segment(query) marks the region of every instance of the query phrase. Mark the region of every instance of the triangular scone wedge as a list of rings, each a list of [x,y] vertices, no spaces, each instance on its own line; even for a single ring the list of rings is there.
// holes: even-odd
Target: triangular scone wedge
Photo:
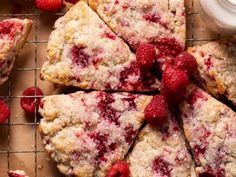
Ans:
[[[28,19],[20,20],[22,19],[13,18],[12,19],[8,19],[1,21],[0,22],[0,85],[4,83],[8,78],[13,67],[15,60],[16,55],[23,46],[30,32],[32,25],[32,21]]]
[[[113,33],[108,27],[90,7],[85,2],[81,1],[75,5],[61,18],[56,22],[55,27],[56,29],[50,35],[48,47],[48,61],[43,65],[41,73],[42,78],[58,84],[76,86],[84,89],[107,90],[136,91],[144,91],[157,90],[159,87],[159,82],[151,71],[144,73],[141,72],[137,64],[135,55],[131,52],[127,44]]]
[[[107,172],[113,164],[118,160],[123,160],[134,140],[140,127],[144,120],[144,109],[151,100],[153,96],[147,96],[125,93],[107,93],[100,91],[95,91],[90,93],[80,92],[68,95],[58,95],[45,97],[42,101],[42,106],[39,111],[43,118],[40,123],[40,131],[42,135],[46,150],[57,164],[58,167],[61,172],[66,175],[74,175],[77,177],[90,177],[94,176],[99,177],[105,177]]]
[[[229,177],[236,177],[236,113],[228,107],[222,103],[218,101],[202,90],[194,85],[190,85],[187,90],[186,98],[183,102],[180,107],[180,117],[182,118],[184,130],[186,137],[189,142],[195,160],[197,164],[196,170],[199,175],[202,176]]]
[[[136,49],[140,43],[150,43],[155,45],[159,51],[159,57],[165,54],[177,54],[183,50],[185,46],[186,34],[186,24],[185,13],[184,0],[108,0],[88,0],[89,4],[99,15],[113,30],[117,35],[122,37],[126,41],[127,41],[132,48]]]
[[[198,63],[198,67],[197,72],[195,75],[196,80],[211,94],[218,98],[226,98],[235,105],[236,105],[236,66],[236,41],[230,40],[222,40],[220,41],[213,42],[200,46],[196,46],[188,49],[188,52],[193,55],[196,59]]]
[[[131,152],[128,154],[127,161],[129,165],[131,173],[130,177],[192,177],[196,177],[194,161],[193,161],[189,152],[186,146],[185,141],[181,132],[177,124],[174,120],[170,119],[165,125],[165,126],[159,129],[146,125],[142,131],[139,134],[135,144]]]

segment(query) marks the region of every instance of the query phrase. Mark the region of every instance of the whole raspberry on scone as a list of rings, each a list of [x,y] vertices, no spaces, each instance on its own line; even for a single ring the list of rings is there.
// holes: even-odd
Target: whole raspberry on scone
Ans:
[[[11,177],[28,177],[24,171],[20,170],[11,170],[8,172],[8,176]]]
[[[187,74],[186,73],[186,72],[171,65],[167,65],[167,66],[163,72],[162,82],[161,89],[161,93],[166,99],[171,107],[175,106],[183,97],[185,93],[185,90],[189,83],[189,79]]]
[[[6,119],[7,121],[10,117],[10,113],[11,115],[10,110],[9,108],[4,101],[0,99],[0,124],[6,122]]]
[[[162,126],[166,121],[167,120],[169,115],[168,104],[164,96],[160,95],[156,95],[158,96],[154,96],[151,101],[147,106],[144,111],[145,118],[150,125],[158,127],[158,126]]]
[[[231,40],[222,40],[213,42],[200,46],[196,46],[188,49],[188,52],[195,57],[198,64],[197,72],[195,72],[194,77],[197,82],[208,92],[214,96],[221,99],[222,98],[227,100],[236,106],[236,76],[235,78],[236,72],[236,43],[235,38]]]
[[[137,61],[135,54],[130,49],[128,45],[110,29],[92,9],[83,1],[79,1],[62,17],[55,22],[55,30],[50,34],[48,45],[47,60],[44,64],[41,71],[41,78],[58,84],[69,86],[73,86],[85,89],[116,91],[136,91],[141,92],[159,90],[160,83],[156,77],[156,73],[148,69],[144,73],[142,68],[150,68],[154,60],[153,59],[155,54],[153,50],[148,48],[147,55],[144,53],[140,54]],[[140,64],[143,65],[141,69]]]
[[[48,96],[42,99],[43,106],[38,109],[43,118],[40,123],[40,131],[42,135],[46,150],[57,164],[57,166],[62,173],[68,176],[95,176],[104,177],[107,175],[110,177],[125,177],[128,173],[127,165],[122,162],[117,162],[124,160],[125,156],[128,152],[133,143],[144,120],[144,109],[150,102],[153,96],[149,96],[120,92],[114,93],[110,93],[99,91],[94,91],[89,93],[81,92],[82,91],[67,95],[58,95]]]
[[[15,60],[16,56],[20,50],[23,46],[30,32],[32,25],[32,21],[28,19],[23,19],[25,20],[14,18],[10,19],[6,19],[2,21],[0,21],[0,85],[4,83],[8,78],[13,67]]]
[[[123,161],[119,161],[115,163],[108,172],[106,176],[107,177],[130,177],[130,173],[129,166],[126,162]]]
[[[27,88],[23,93],[23,96],[20,101],[21,102],[21,106],[24,111],[29,114],[34,114],[35,112],[37,113],[43,94],[42,90],[40,88],[36,87],[29,87],[31,88]]]
[[[187,76],[191,76],[197,68],[198,65],[196,60],[194,56],[188,53],[184,52],[180,54],[174,59],[174,66],[179,69],[183,70],[189,75]]]
[[[196,171],[200,177],[234,177],[236,173],[236,156],[235,158],[236,150],[236,113],[228,107],[214,98],[204,91],[195,85],[192,84],[188,86],[185,98],[179,105],[179,118],[181,118],[183,123],[184,132],[193,154],[194,159],[196,162]]]
[[[190,154],[185,144],[184,138],[181,133],[181,131],[173,118],[169,118],[166,123],[164,127],[155,127],[147,125],[141,130],[131,152],[128,154],[126,162],[128,162],[130,170],[130,177],[185,177],[196,177],[195,166]]]
[[[51,12],[59,11],[62,8],[63,4],[63,0],[35,0],[35,4],[38,9],[41,10]]]
[[[150,70],[152,67],[155,61],[155,47],[153,45],[146,43],[144,43],[139,45],[136,51],[136,58],[139,66],[144,72]]]
[[[176,68],[172,66],[169,66],[164,70],[163,75],[162,82],[164,87],[168,92],[173,93],[178,93],[186,88],[189,82],[188,76],[187,75],[183,70],[179,69]]]

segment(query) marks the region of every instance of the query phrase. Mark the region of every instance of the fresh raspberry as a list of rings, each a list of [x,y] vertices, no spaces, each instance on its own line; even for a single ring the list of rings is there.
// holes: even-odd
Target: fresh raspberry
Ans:
[[[74,4],[79,1],[77,0],[64,0],[67,2]]]
[[[61,9],[63,5],[63,0],[35,0],[35,4],[37,8],[44,11],[53,12],[57,11]]]
[[[0,123],[4,123],[6,120],[10,118],[10,110],[8,106],[7,106],[3,100],[0,100]]]
[[[139,67],[144,70],[149,70],[153,65],[155,61],[155,47],[153,45],[146,43],[139,45],[136,51],[136,56]]]
[[[196,69],[197,68],[197,64],[196,59],[192,55],[185,52],[184,52],[180,54],[176,57],[174,65],[179,69],[181,69],[185,71],[190,77]]]
[[[22,108],[26,113],[33,114],[35,113],[35,108],[37,112],[37,110],[38,110],[40,102],[41,102],[41,98],[37,97],[38,98],[33,97],[27,98],[28,97],[24,97],[22,98],[21,99],[21,106]],[[31,88],[27,88],[23,93],[23,96],[43,96],[43,93],[40,88],[34,87],[29,87]]]
[[[120,161],[119,161],[115,163],[108,172],[106,176],[107,177],[129,177],[130,173],[129,166],[126,162]]]
[[[182,70],[169,65],[169,66],[166,67],[163,73],[162,83],[164,87],[168,92],[169,93],[178,93],[184,89],[186,88],[189,83],[188,75]]]
[[[161,95],[163,95],[166,99],[168,103],[169,107],[173,107],[177,105],[182,99],[183,97],[184,99],[185,93],[185,89],[180,90],[178,93],[171,93],[166,90],[163,86],[163,83],[161,86]]]
[[[148,123],[154,126],[159,126],[163,124],[166,120],[168,117],[168,105],[166,100],[164,96],[160,95],[156,95],[158,96],[154,96],[151,101],[146,107],[144,111],[145,117]]]

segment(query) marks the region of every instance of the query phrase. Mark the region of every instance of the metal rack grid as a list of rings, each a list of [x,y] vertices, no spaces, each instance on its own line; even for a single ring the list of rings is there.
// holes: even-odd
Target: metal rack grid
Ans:
[[[7,155],[7,170],[11,170],[11,154],[25,154],[29,153],[34,154],[34,160],[33,165],[34,169],[30,170],[35,172],[33,172],[33,176],[38,177],[50,177],[48,176],[39,176],[38,153],[43,153],[44,151],[39,149],[37,144],[38,138],[37,130],[38,122],[37,114],[34,115],[34,121],[32,122],[12,123],[9,119],[6,124],[0,124],[0,136],[1,134],[1,127],[6,125],[7,129],[7,140],[6,147],[5,151],[0,148],[0,177],[5,177],[7,174],[1,174],[1,168],[3,168],[3,165],[1,161],[1,154]],[[221,37],[211,32],[206,28],[203,30],[204,34],[206,29],[209,35],[202,35],[206,37],[202,37],[195,34],[195,30],[197,30],[196,24],[201,26],[198,22],[197,16],[199,16],[198,9],[198,0],[185,0],[186,5],[187,23],[187,46],[192,46],[196,44],[203,43],[219,39]],[[33,33],[33,40],[28,40],[26,43],[34,45],[35,49],[34,50],[34,67],[22,67],[14,68],[14,71],[18,71],[21,72],[26,71],[30,71],[34,73],[34,86],[38,86],[38,80],[37,73],[42,68],[38,67],[38,56],[38,49],[40,44],[46,44],[48,40],[40,40],[38,35],[39,31],[39,18],[44,15],[56,16],[60,16],[65,13],[45,14],[34,9],[34,13],[14,14],[14,17],[29,17],[34,19],[34,30],[30,33]],[[34,131],[34,145],[33,150],[11,150],[10,145],[12,134],[10,130],[12,126],[31,126]],[[9,92],[3,96],[0,89],[0,99],[4,99],[10,105],[13,100],[22,98],[22,95],[16,95],[12,94],[11,90],[12,86],[13,75],[11,75],[7,84],[6,88]],[[8,18],[13,16],[9,13],[3,13],[2,14],[0,10],[0,18]]]

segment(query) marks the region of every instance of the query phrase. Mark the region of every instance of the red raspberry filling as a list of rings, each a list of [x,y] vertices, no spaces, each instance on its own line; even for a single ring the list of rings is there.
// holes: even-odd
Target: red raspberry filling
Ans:
[[[104,32],[103,36],[112,40],[115,40],[116,38],[116,36],[110,32]]]
[[[210,70],[213,66],[212,57],[210,56],[205,62],[204,64],[207,66],[207,70]]]
[[[174,38],[159,38],[158,40],[153,43],[159,50],[158,57],[161,58],[167,56],[176,56],[184,50],[182,46],[180,46],[179,42]]]
[[[225,177],[225,170],[219,167],[216,167],[213,171],[208,165],[205,171],[205,172],[199,174],[199,177]]]
[[[82,68],[83,68],[89,65],[89,60],[90,56],[85,52],[86,46],[74,46],[71,50],[72,55],[72,59],[73,63]]]
[[[140,68],[141,69],[145,71],[150,69],[153,65],[155,61],[155,47],[153,45],[146,43],[144,43],[139,45],[136,51],[136,57],[138,64]]]
[[[123,100],[121,101],[125,101],[128,102],[129,106],[128,110],[136,109],[137,107],[135,101],[136,98],[138,98],[134,95],[131,96],[130,94],[129,97],[121,99]]]
[[[31,88],[27,88],[23,93],[23,96],[32,96],[30,97],[25,97],[21,98],[20,103],[21,101],[21,106],[22,108],[26,113],[33,114],[35,113],[35,109],[37,113],[41,100],[41,98],[37,97],[37,98],[34,96],[43,96],[43,93],[40,88],[34,87],[29,87]]]
[[[9,108],[3,100],[0,100],[0,123],[4,123],[6,120],[10,118],[10,109]]]
[[[154,83],[155,83],[156,79],[155,74],[149,71],[141,72],[143,71],[141,71],[137,62],[133,62],[129,65],[131,66],[124,67],[122,71],[120,73],[120,83],[118,88],[126,87],[128,88],[132,87],[136,90],[144,89],[148,89],[151,88]],[[134,82],[127,80],[132,76],[136,76],[140,77],[138,79],[139,82],[135,81]]]
[[[196,90],[193,90],[189,96],[187,101],[188,101],[189,104],[193,105],[198,101],[196,100],[202,99],[206,101],[207,99],[207,98],[200,90],[194,89]]]
[[[115,101],[112,95],[110,94],[106,94],[108,93],[101,92],[101,99],[99,103],[98,102],[98,107],[100,111],[100,116],[104,119],[110,123],[113,123],[118,126],[120,125],[119,118],[121,113],[114,108],[113,108],[111,104]]]
[[[163,176],[167,177],[167,176],[169,177],[172,170],[173,169],[167,161],[165,161],[162,157],[158,157],[153,161],[152,168],[155,172],[156,174],[157,172],[158,176],[162,176],[165,177]]]
[[[131,144],[134,140],[137,134],[137,132],[134,128],[133,125],[129,125],[125,127],[125,139],[128,144]]]
[[[14,24],[7,21],[2,21],[4,22],[0,22],[0,35],[2,36],[7,35],[11,33],[11,30],[14,25]]]
[[[7,38],[12,39],[14,37],[15,33],[16,30],[20,30],[20,32],[23,28],[24,27],[20,24],[13,21],[4,21],[0,22],[0,38],[2,38],[9,37]]]
[[[129,177],[130,175],[129,165],[125,162],[121,161],[116,162],[112,167],[111,167],[106,176],[107,177]]]
[[[180,54],[175,58],[174,62],[175,60],[174,66],[175,64],[176,68],[183,70],[189,75],[187,76],[191,76],[193,74],[197,67],[197,63],[195,58],[192,55],[185,52],[184,52]]]
[[[99,164],[102,162],[106,162],[107,160],[105,154],[109,152],[114,151],[116,147],[116,143],[112,143],[111,141],[109,145],[108,143],[109,139],[109,135],[107,134],[103,134],[99,132],[91,132],[88,136],[95,142],[97,150],[98,150],[98,152],[95,158],[96,163]]]
[[[161,125],[165,122],[168,117],[169,113],[168,109],[168,105],[164,96],[160,95],[156,95],[158,96],[154,96],[151,101],[146,107],[144,111],[145,118],[150,125],[157,126],[157,127]]]
[[[163,28],[168,29],[167,23],[162,21],[160,15],[159,14],[151,13],[149,14],[145,14],[143,17],[144,19],[151,22],[160,24]]]

